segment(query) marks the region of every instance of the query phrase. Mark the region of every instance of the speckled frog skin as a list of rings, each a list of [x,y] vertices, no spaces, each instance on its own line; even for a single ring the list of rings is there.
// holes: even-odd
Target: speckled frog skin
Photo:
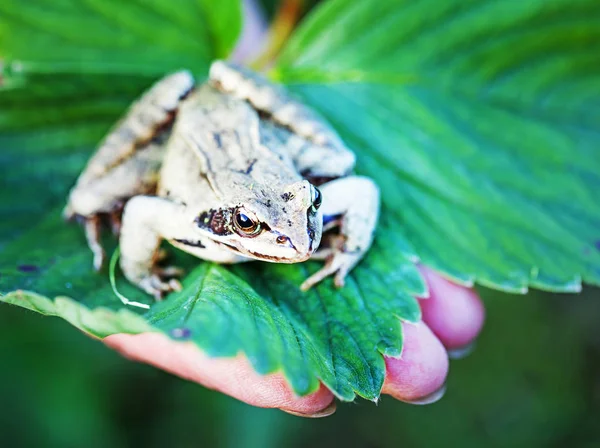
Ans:
[[[88,243],[94,255],[94,267],[100,269],[106,258],[99,241],[101,218],[107,216],[119,238],[122,270],[130,281],[157,298],[181,287],[175,277],[182,273],[176,267],[160,267],[163,254],[158,245],[165,239],[175,246],[200,258],[220,263],[235,263],[253,259],[281,263],[294,263],[316,258],[325,260],[324,266],[301,285],[304,291],[331,274],[336,284],[341,287],[347,274],[360,260],[371,245],[379,211],[379,191],[369,178],[351,175],[356,159],[331,127],[311,109],[291,97],[284,89],[245,69],[220,61],[212,63],[208,82],[196,86],[190,73],[183,71],[168,76],[157,83],[136,102],[100,145],[71,191],[65,213],[66,218],[78,217],[83,220]]]

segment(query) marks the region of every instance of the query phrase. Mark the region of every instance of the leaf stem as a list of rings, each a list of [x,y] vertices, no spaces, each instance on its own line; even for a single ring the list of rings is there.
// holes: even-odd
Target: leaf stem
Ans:
[[[144,309],[150,309],[150,306],[146,304],[130,300],[118,291],[116,285],[115,273],[116,269],[116,264],[120,255],[120,247],[117,246],[111,257],[109,268],[109,276],[111,287],[115,295],[121,300],[123,304]]]
[[[283,0],[278,9],[269,29],[267,47],[262,53],[249,63],[250,68],[260,71],[272,64],[282,49],[285,43],[292,32],[305,9],[305,0]]]

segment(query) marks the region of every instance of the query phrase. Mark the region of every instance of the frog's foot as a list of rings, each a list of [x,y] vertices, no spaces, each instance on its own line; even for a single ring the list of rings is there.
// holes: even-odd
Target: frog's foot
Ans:
[[[184,269],[180,268],[176,266],[167,266],[163,267],[155,267],[153,271],[162,278],[178,278],[183,276],[185,272]]]
[[[369,178],[351,176],[326,183],[321,188],[324,200],[322,206],[323,216],[338,217],[327,225],[339,227],[339,234],[326,233],[321,240],[321,247],[312,258],[317,259],[325,259],[325,264],[322,269],[318,271],[302,283],[301,289],[305,291],[328,276],[335,274],[334,281],[335,286],[340,287],[344,286],[344,280],[348,273],[363,257],[371,245],[374,231],[377,221],[379,205],[379,192],[376,185]],[[324,227],[326,231],[331,229]]]
[[[100,271],[106,262],[106,254],[100,242],[103,223],[107,222],[112,230],[113,234],[118,235],[120,232],[122,207],[110,213],[102,214],[96,214],[89,216],[84,216],[76,214],[70,214],[65,213],[64,215],[67,220],[75,219],[83,224],[86,240],[89,247],[93,254],[93,266],[96,271]]]
[[[160,300],[169,293],[175,291],[181,291],[182,287],[181,283],[174,277],[178,277],[183,274],[183,270],[177,267],[171,266],[167,267],[155,267],[150,274],[140,279],[137,283],[139,287],[149,294],[155,297],[156,300]]]
[[[101,221],[98,215],[93,216],[88,218],[84,218],[84,226],[86,239],[89,247],[93,254],[93,266],[96,271],[100,271],[105,263],[106,255],[104,250],[100,242],[101,226]]]
[[[335,274],[334,281],[335,286],[339,288],[343,287],[345,283],[345,278],[351,269],[359,262],[363,255],[363,251],[353,252],[346,252],[342,249],[332,249],[327,251],[328,256],[324,265],[319,271],[312,275],[303,282],[300,287],[301,291],[306,291],[329,276]]]

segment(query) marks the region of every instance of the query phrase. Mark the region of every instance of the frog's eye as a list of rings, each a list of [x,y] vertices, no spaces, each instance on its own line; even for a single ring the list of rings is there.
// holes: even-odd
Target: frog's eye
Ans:
[[[311,184],[311,196],[312,206],[314,210],[314,211],[318,210],[322,203],[322,195],[319,189]]]
[[[234,219],[234,223],[237,229],[238,229],[245,234],[249,235],[253,235],[257,234],[260,230],[260,223],[256,220],[250,217],[248,213],[241,209],[237,209],[235,213]]]

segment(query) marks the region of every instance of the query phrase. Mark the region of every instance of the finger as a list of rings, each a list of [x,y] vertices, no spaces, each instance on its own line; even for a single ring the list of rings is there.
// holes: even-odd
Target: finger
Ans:
[[[439,400],[443,395],[445,382],[448,371],[448,357],[445,349],[439,340],[423,322],[412,324],[403,322],[402,325],[404,338],[402,354],[399,358],[386,357],[386,375],[382,393],[390,395],[399,400],[416,404],[427,404]]]
[[[440,340],[447,349],[454,351],[461,351],[472,344],[481,331],[485,318],[485,311],[481,300],[476,292],[469,288],[452,283],[430,269],[422,266],[420,269],[429,286],[429,298],[420,299],[423,320]]]
[[[322,385],[319,390],[305,397],[298,397],[292,392],[282,374],[276,373],[263,376],[256,373],[246,358],[241,355],[231,358],[211,358],[191,342],[177,342],[160,333],[145,333],[136,335],[122,334],[112,335],[105,338],[104,343],[128,358],[149,364],[228,395],[254,406],[269,408],[278,408],[293,414],[309,417],[322,417],[332,414],[335,410],[335,404],[332,393]]]

